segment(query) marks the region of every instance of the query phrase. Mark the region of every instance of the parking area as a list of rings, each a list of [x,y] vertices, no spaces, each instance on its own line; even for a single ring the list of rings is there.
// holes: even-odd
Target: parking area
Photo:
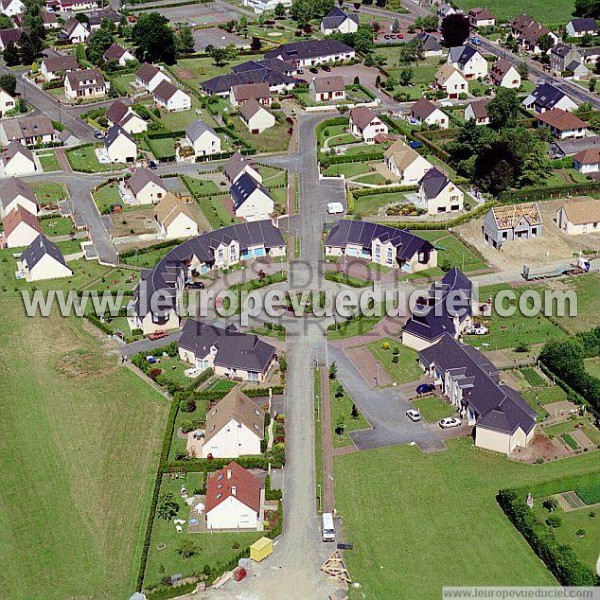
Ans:
[[[240,49],[250,48],[250,41],[238,35],[231,33],[219,28],[212,28],[197,29],[193,30],[193,35],[195,43],[195,51],[204,51],[208,45],[219,48],[224,47],[231,44]]]
[[[236,20],[239,16],[235,10],[213,4],[213,3],[173,6],[162,8],[157,4],[156,11],[167,18],[172,22],[186,24],[191,26],[214,25],[227,22],[231,20]]]

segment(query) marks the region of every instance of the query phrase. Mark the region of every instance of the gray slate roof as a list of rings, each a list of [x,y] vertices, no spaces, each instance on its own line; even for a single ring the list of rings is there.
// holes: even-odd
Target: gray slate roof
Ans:
[[[321,25],[326,29],[336,29],[343,23],[348,19],[349,19],[358,25],[359,23],[359,19],[358,15],[354,13],[350,14],[345,13],[342,9],[336,6],[322,19]]]
[[[147,184],[152,182],[166,191],[166,188],[161,179],[161,178],[150,170],[145,168],[139,168],[127,181],[127,185],[136,196]]]
[[[217,135],[214,129],[203,121],[198,119],[191,123],[186,129],[186,135],[189,140],[193,143],[202,136],[205,132],[209,131],[216,136]]]
[[[437,168],[433,167],[427,171],[419,182],[419,184],[426,198],[431,199],[437,198],[440,192],[448,185],[449,181],[448,177]]]
[[[246,166],[254,167],[250,158],[243,155],[237,150],[226,162],[224,168],[224,172],[228,180],[231,182],[243,171]]]
[[[300,60],[340,54],[354,52],[353,48],[335,39],[327,39],[323,40],[312,40],[283,44],[277,48],[269,51],[265,53],[265,59],[278,58],[285,60]]]
[[[62,253],[56,244],[55,244],[43,235],[39,235],[26,249],[21,256],[21,260],[26,263],[29,270],[30,270],[47,254],[57,261],[67,267],[67,264]]]
[[[26,182],[21,179],[13,177],[9,179],[5,179],[0,186],[0,201],[5,208],[16,198],[20,195],[26,198],[36,204],[38,204],[37,200],[32,188]]]
[[[118,125],[114,124],[107,132],[104,137],[104,143],[106,148],[108,148],[122,135],[132,141],[134,140],[127,132]]]
[[[245,173],[239,177],[231,187],[231,194],[234,204],[235,211],[257,190],[259,190],[270,197],[269,190],[247,173]]]

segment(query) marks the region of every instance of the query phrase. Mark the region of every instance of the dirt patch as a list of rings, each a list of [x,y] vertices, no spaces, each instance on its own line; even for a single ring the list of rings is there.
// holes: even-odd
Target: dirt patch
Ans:
[[[530,445],[526,447],[518,447],[510,456],[510,458],[523,462],[533,463],[540,459],[547,461],[554,460],[568,456],[570,453],[569,449],[564,447],[557,438],[551,439],[542,432],[538,432],[534,437]]]
[[[110,232],[111,238],[124,237],[131,235],[153,234],[158,232],[159,228],[154,216],[154,208],[144,208],[113,215],[114,228]]]
[[[596,448],[595,444],[588,438],[582,429],[578,428],[570,432],[571,437],[576,441],[580,448],[586,449],[588,450],[592,450]]]
[[[567,420],[570,415],[577,414],[578,410],[577,405],[569,401],[561,401],[547,404],[544,407],[548,414],[548,420],[558,422]]]
[[[353,348],[349,348],[345,350],[346,354],[354,364],[367,384],[371,387],[383,387],[392,385],[393,381],[385,370],[378,362],[367,346],[358,346]]]
[[[537,268],[553,265],[561,261],[568,263],[573,261],[574,254],[585,249],[600,250],[600,232],[581,235],[567,235],[558,228],[554,220],[557,211],[565,203],[573,203],[590,199],[588,198],[572,198],[566,199],[538,202],[543,224],[543,230],[541,236],[527,240],[518,240],[507,243],[501,250],[496,250],[484,242],[482,231],[483,217],[473,220],[458,227],[457,231],[470,243],[477,248],[492,267],[504,270],[520,270],[525,261],[530,267]]]
[[[113,370],[113,365],[104,365],[102,360],[98,356],[86,351],[77,350],[63,355],[56,361],[55,369],[61,374],[67,377],[81,379],[88,378],[94,376],[105,376]]]

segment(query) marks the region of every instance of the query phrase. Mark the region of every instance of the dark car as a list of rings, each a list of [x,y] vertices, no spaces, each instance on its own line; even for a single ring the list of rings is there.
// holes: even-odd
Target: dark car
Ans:
[[[157,165],[156,162],[152,161],[149,161],[148,164],[148,168],[152,170],[156,170],[157,169]]]
[[[313,67],[309,69],[310,72],[314,74],[318,73],[318,69],[314,67]]]
[[[430,384],[420,384],[416,389],[417,394],[421,395],[422,394],[426,394],[434,391],[435,387],[434,385]]]
[[[99,131],[95,131],[94,133],[94,137],[97,139],[103,139],[104,137],[103,133]]]
[[[327,72],[331,72],[331,68],[329,66],[325,65],[322,68],[323,71]]]
[[[191,282],[188,286],[189,289],[203,289],[205,288],[205,284],[201,281],[197,281],[195,282]]]

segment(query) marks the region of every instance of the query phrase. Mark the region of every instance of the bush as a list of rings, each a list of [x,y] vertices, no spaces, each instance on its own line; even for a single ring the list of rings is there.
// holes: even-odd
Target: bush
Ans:
[[[546,519],[546,523],[550,526],[554,528],[558,528],[558,527],[562,526],[562,521],[561,517],[557,514],[552,514]]]

